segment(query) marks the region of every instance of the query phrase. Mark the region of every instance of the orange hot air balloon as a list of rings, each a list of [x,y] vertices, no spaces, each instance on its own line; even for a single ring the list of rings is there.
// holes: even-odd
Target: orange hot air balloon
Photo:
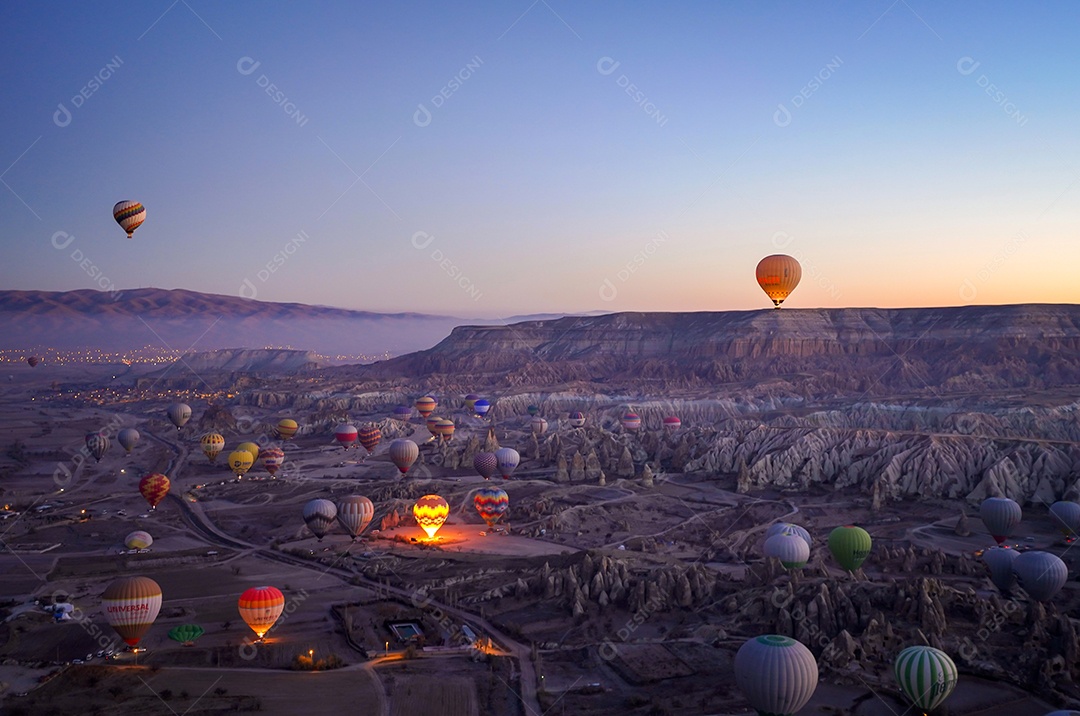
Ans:
[[[372,454],[380,442],[382,437],[381,431],[377,426],[369,425],[358,431],[358,440],[368,453]]]
[[[801,278],[801,266],[797,260],[787,255],[778,254],[768,256],[762,259],[757,266],[756,271],[757,282],[762,289],[774,303],[775,308],[779,309],[782,303],[797,286]]]
[[[248,589],[240,597],[238,601],[238,609],[241,617],[244,621],[257,635],[260,641],[273,626],[284,610],[285,600],[281,591],[271,586],[262,586]]]
[[[426,418],[433,413],[437,406],[437,402],[432,396],[425,396],[416,401],[415,406],[422,417]]]
[[[439,419],[434,427],[436,436],[445,442],[451,440],[456,429],[456,425],[452,420],[446,419]]]
[[[413,508],[414,518],[431,540],[445,522],[449,514],[449,505],[445,499],[437,495],[426,495],[417,500]]]
[[[128,645],[134,647],[150,628],[158,615],[162,602],[162,592],[160,586],[152,579],[140,576],[119,578],[108,586],[102,596],[102,604],[107,621]]]
[[[140,493],[153,509],[161,502],[168,493],[170,488],[170,481],[168,477],[162,474],[155,473],[144,476],[139,483],[139,489]]]

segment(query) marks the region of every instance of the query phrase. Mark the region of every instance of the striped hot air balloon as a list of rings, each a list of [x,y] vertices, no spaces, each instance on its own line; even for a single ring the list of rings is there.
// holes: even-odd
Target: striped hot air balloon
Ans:
[[[337,426],[335,430],[335,438],[345,449],[349,449],[357,439],[358,435],[357,429],[351,424],[344,423]]]
[[[285,460],[285,452],[280,448],[274,447],[263,450],[260,457],[264,468],[271,476],[275,476],[277,472],[281,467]]]
[[[956,685],[958,677],[958,671],[952,659],[944,652],[928,646],[912,646],[901,651],[894,664],[894,675],[901,689],[916,707],[928,712],[940,706],[952,692]]]
[[[402,475],[406,475],[411,466],[415,463],[419,455],[419,449],[414,441],[403,438],[392,441],[389,450],[390,459],[399,470]]]
[[[257,635],[260,641],[273,626],[284,610],[285,600],[280,590],[271,586],[252,587],[241,594],[238,603],[238,608],[241,618]]]
[[[299,428],[297,421],[287,418],[283,418],[278,423],[276,427],[276,431],[279,437],[284,440],[288,440],[295,436]]]
[[[187,404],[181,403],[174,403],[168,407],[166,413],[168,418],[179,431],[190,419],[192,414],[192,410]]]
[[[146,215],[146,211],[141,202],[126,200],[115,204],[113,210],[113,218],[127,234],[127,238],[133,238],[133,232],[145,221]]]
[[[1050,515],[1055,527],[1066,537],[1074,536],[1080,533],[1080,504],[1072,501],[1059,501],[1052,504],[1050,508]]]
[[[628,412],[622,416],[621,423],[624,430],[631,432],[635,432],[639,430],[641,426],[641,420],[640,416],[632,412]]]
[[[137,530],[128,534],[125,538],[125,545],[127,549],[131,550],[148,549],[153,543],[153,538],[149,533],[141,530]]]
[[[810,548],[806,541],[791,529],[772,536],[766,539],[764,546],[765,557],[777,558],[786,569],[797,569],[805,566],[810,556]]]
[[[480,398],[474,402],[473,411],[481,417],[486,416],[491,407],[490,401]]]
[[[420,415],[425,419],[433,413],[439,403],[431,396],[425,396],[415,401],[415,406]]]
[[[1022,520],[1022,511],[1020,505],[1012,499],[999,497],[991,497],[982,502],[980,508],[980,515],[989,532],[998,544],[1003,543],[1012,533]]]
[[[1013,568],[1014,562],[1020,553],[1016,550],[1005,547],[994,547],[983,551],[982,558],[988,569],[991,581],[1003,594],[1009,594],[1015,585],[1016,580]]]
[[[140,434],[135,428],[123,428],[117,435],[117,439],[121,446],[125,449],[126,453],[130,455],[134,447],[140,439]]]
[[[140,576],[118,578],[108,586],[102,596],[102,604],[106,619],[109,624],[128,645],[134,647],[147,632],[157,617],[162,603],[162,592],[160,586],[152,579]]]
[[[140,493],[148,503],[152,509],[155,509],[168,493],[170,488],[170,481],[168,477],[162,474],[154,473],[145,476],[141,479],[138,488]]]
[[[1068,568],[1058,556],[1044,551],[1033,551],[1020,554],[1013,562],[1013,570],[1019,585],[1034,601],[1045,602],[1050,600],[1061,590],[1068,578]]]
[[[381,430],[377,427],[373,425],[367,425],[358,432],[358,439],[360,443],[369,454],[373,453],[380,442],[382,438]]]
[[[520,462],[520,456],[518,452],[512,448],[506,447],[502,447],[495,451],[499,471],[504,479],[509,479],[511,475]]]
[[[174,627],[168,632],[168,637],[172,640],[181,643],[182,646],[192,646],[197,639],[206,632],[201,626],[194,624],[185,624]]]
[[[479,400],[480,396],[471,393],[465,396],[465,405],[468,411],[475,412],[475,404],[477,400]]]
[[[787,531],[791,531],[797,534],[805,540],[808,546],[813,547],[813,541],[809,532],[801,526],[793,523],[775,523],[768,528],[765,534],[766,539],[777,534],[781,534]]]
[[[675,416],[669,416],[663,419],[663,427],[670,432],[677,431],[681,426],[681,419]]]
[[[572,428],[580,428],[584,426],[586,422],[586,417],[582,412],[578,411],[569,414],[568,421]]]
[[[332,502],[325,499],[315,499],[306,503],[303,508],[303,518],[308,528],[317,538],[321,542],[323,538],[332,528],[337,516],[337,506]]]
[[[455,433],[456,427],[455,423],[452,420],[443,418],[437,421],[434,427],[435,435],[444,442],[450,441]]]
[[[542,416],[534,416],[530,422],[530,426],[533,433],[538,437],[542,436],[548,430],[548,422]]]
[[[411,417],[412,409],[404,405],[397,405],[393,412],[393,418],[407,423]]]
[[[201,438],[200,442],[202,450],[212,464],[215,461],[217,456],[223,449],[225,445],[225,440],[223,436],[217,433],[208,433]]]
[[[784,301],[797,286],[801,279],[801,266],[797,260],[790,256],[781,254],[767,256],[758,263],[756,270],[756,278],[760,287],[774,303],[775,308],[779,309]]]
[[[445,499],[437,495],[426,495],[417,500],[413,509],[414,518],[427,535],[429,539],[433,539],[435,535],[447,519],[449,512],[449,505]]]
[[[104,433],[95,431],[87,434],[85,437],[85,443],[88,450],[98,463],[110,446],[110,440]]]
[[[491,452],[480,452],[475,455],[473,463],[474,467],[478,474],[486,480],[490,478],[499,468],[498,460],[495,454]]]
[[[815,658],[808,648],[796,640],[780,635],[764,635],[749,640],[742,645],[735,656],[734,665],[736,684],[745,697],[759,713],[774,716],[790,716],[802,709],[813,695],[818,683],[818,668]]]
[[[341,499],[337,504],[337,519],[354,541],[370,523],[374,514],[374,506],[369,498],[362,496],[349,496]]]
[[[474,506],[481,517],[491,529],[507,511],[509,506],[509,499],[507,493],[502,489],[494,487],[480,487],[474,495]]]

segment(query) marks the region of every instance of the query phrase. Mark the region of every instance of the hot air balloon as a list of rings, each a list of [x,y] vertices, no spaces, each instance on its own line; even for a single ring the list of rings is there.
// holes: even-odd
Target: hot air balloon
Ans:
[[[805,566],[810,556],[810,548],[804,539],[793,531],[789,530],[772,536],[766,539],[764,546],[764,553],[766,557],[777,558],[786,569],[797,569]]]
[[[217,433],[208,433],[200,439],[201,446],[204,453],[212,464],[216,459],[217,455],[221,452],[225,445],[225,440],[223,436]]]
[[[663,419],[663,427],[670,432],[676,432],[681,426],[681,419],[675,416],[670,416]]]
[[[148,503],[153,510],[164,498],[168,494],[170,486],[170,481],[168,477],[162,474],[153,473],[145,476],[141,479],[138,488],[140,493]]]
[[[801,710],[813,695],[818,683],[818,668],[815,658],[808,648],[796,640],[780,635],[764,635],[746,641],[735,655],[734,666],[736,684],[745,697],[760,715],[789,716]]]
[[[102,603],[106,619],[109,624],[129,646],[135,647],[152,625],[159,613],[162,601],[162,592],[160,586],[152,579],[140,576],[118,578],[108,586],[102,596]]]
[[[229,466],[235,476],[239,479],[253,466],[254,460],[250,452],[238,449],[230,453],[228,460]]]
[[[135,428],[125,428],[120,430],[117,436],[118,442],[125,450],[127,454],[131,454],[134,447],[140,439],[140,434]]]
[[[471,393],[465,396],[465,404],[467,409],[471,412],[475,412],[475,405],[476,401],[481,397],[477,395]]]
[[[639,430],[641,425],[641,419],[636,413],[625,413],[621,419],[621,424],[624,430],[631,432],[635,432]]]
[[[530,426],[533,433],[538,437],[542,436],[547,431],[548,423],[543,417],[538,416],[534,416],[530,422]]]
[[[88,450],[93,457],[95,457],[96,462],[100,462],[100,460],[110,446],[110,442],[107,436],[100,432],[90,432],[85,437],[85,443]]]
[[[402,438],[394,440],[391,444],[389,450],[390,459],[399,470],[402,475],[406,474],[419,455],[419,447],[411,440]]]
[[[149,533],[141,530],[137,530],[132,532],[125,537],[125,545],[127,549],[133,550],[148,549],[153,543],[153,538]]]
[[[1049,511],[1053,522],[1062,534],[1066,537],[1077,535],[1080,531],[1080,504],[1070,501],[1059,501],[1052,504]]]
[[[1031,551],[1020,554],[1013,562],[1013,570],[1019,585],[1034,601],[1043,602],[1051,600],[1063,587],[1068,577],[1068,569],[1064,562],[1054,554],[1041,551]]]
[[[252,587],[241,594],[238,603],[238,608],[241,618],[258,635],[258,641],[262,640],[264,635],[271,629],[284,610],[285,600],[280,590],[271,586]]]
[[[295,435],[299,428],[298,424],[294,419],[284,418],[277,423],[276,431],[279,437],[284,440],[290,439]]]
[[[441,418],[437,416],[431,415],[425,419],[425,425],[432,438],[437,438],[438,436],[437,426]]]
[[[837,561],[845,570],[852,572],[859,568],[870,552],[872,541],[870,536],[862,527],[850,526],[838,527],[831,532],[828,539],[828,546],[832,554]]]
[[[260,447],[256,442],[246,441],[248,442],[243,442],[236,446],[236,451],[247,451],[252,457],[253,463],[258,460],[261,453]]]
[[[369,524],[374,514],[374,506],[369,498],[361,496],[349,496],[341,499],[337,505],[337,519],[354,541],[364,530]]]
[[[983,551],[982,558],[988,569],[992,583],[1004,594],[1010,593],[1016,582],[1013,570],[1013,563],[1020,553],[1015,550],[1004,547],[994,547]]]
[[[447,519],[449,512],[449,506],[446,500],[437,495],[427,495],[420,498],[415,504],[413,510],[414,517],[421,528],[425,531],[429,539],[433,539],[435,535]]]
[[[174,403],[167,408],[167,418],[177,427],[178,431],[190,420],[192,413],[191,407],[183,403]]]
[[[32,367],[36,367],[40,362],[40,358],[36,356],[31,356],[26,359],[28,364]]]
[[[358,439],[360,443],[370,455],[373,453],[380,442],[382,437],[380,429],[373,425],[368,425],[359,431],[358,435]]]
[[[133,238],[133,232],[145,221],[146,211],[142,204],[138,202],[129,200],[116,203],[113,209],[113,215],[114,219],[127,234],[127,238]]]
[[[393,415],[394,418],[407,423],[411,417],[412,409],[404,405],[399,405],[394,408]]]
[[[766,539],[777,534],[781,534],[787,531],[792,531],[800,536],[806,541],[808,546],[813,547],[813,542],[811,536],[806,529],[799,525],[791,523],[775,523],[768,528],[765,534]]]
[[[440,438],[444,442],[450,441],[455,433],[456,427],[455,423],[449,419],[439,419],[436,423],[434,427],[436,437]]]
[[[313,499],[305,504],[303,508],[303,518],[309,529],[317,538],[321,542],[323,538],[332,528],[337,515],[337,506],[332,502],[325,499]]]
[[[501,447],[494,453],[498,463],[498,468],[500,473],[504,479],[509,479],[511,475],[520,462],[520,454],[515,450],[508,447]]]
[[[541,409],[536,405],[528,405],[526,410],[529,416],[532,417],[538,415]]]
[[[798,261],[791,256],[783,255],[771,255],[762,259],[758,264],[756,270],[757,281],[762,289],[774,303],[775,308],[779,309],[782,303],[797,286],[801,278],[801,267]]]
[[[586,417],[582,412],[578,411],[579,412],[573,412],[569,414],[569,424],[574,428],[580,428],[584,426],[586,422]]]
[[[358,435],[357,429],[350,424],[344,423],[337,426],[335,430],[335,438],[345,449],[349,449],[357,439]]]
[[[498,460],[495,454],[491,452],[480,452],[475,455],[473,464],[478,474],[486,480],[490,478],[498,469]]]
[[[491,402],[482,398],[475,401],[473,408],[474,412],[481,417],[484,417],[489,411],[491,407]]]
[[[285,452],[280,448],[273,447],[262,451],[261,455],[261,459],[264,469],[273,477],[283,464],[285,460]]]
[[[980,507],[980,516],[991,535],[999,545],[1003,543],[1020,523],[1022,518],[1022,511],[1020,505],[1010,498],[992,497],[983,501]]]
[[[940,706],[952,692],[956,685],[958,677],[958,671],[952,659],[944,652],[928,646],[910,646],[899,653],[894,664],[894,675],[901,689],[917,708],[928,712]]]
[[[180,643],[184,646],[192,646],[197,639],[203,635],[205,631],[201,626],[194,624],[187,624],[174,627],[168,632],[168,637],[172,640]]]
[[[415,406],[420,415],[425,419],[431,415],[438,405],[436,400],[430,396],[426,396],[419,399],[415,402]]]
[[[481,487],[476,492],[474,498],[474,506],[489,528],[493,528],[509,508],[509,499],[507,494],[504,490],[494,487]]]

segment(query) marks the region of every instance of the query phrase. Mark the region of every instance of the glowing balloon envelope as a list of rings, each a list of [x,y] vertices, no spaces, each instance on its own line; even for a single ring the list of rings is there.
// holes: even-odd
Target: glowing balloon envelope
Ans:
[[[746,641],[737,652],[734,662],[736,684],[750,704],[761,714],[771,714],[777,716],[794,714],[803,708],[813,695],[818,683],[818,668],[816,660],[808,648],[796,640],[780,635],[764,635]]]
[[[786,569],[797,569],[805,566],[810,556],[810,548],[804,539],[792,530],[771,536],[765,541],[764,548],[765,557],[777,558]]]
[[[104,433],[98,432],[90,432],[85,437],[85,443],[87,448],[91,455],[95,458],[96,462],[100,462],[100,460],[110,446],[110,442],[108,438]]]
[[[1020,505],[1010,498],[992,497],[983,501],[980,507],[980,516],[990,534],[998,544],[1003,543],[1020,523],[1022,519],[1022,511]]]
[[[223,449],[225,445],[225,440],[222,435],[215,433],[208,433],[201,438],[200,442],[202,450],[210,462],[214,462],[217,456]]]
[[[520,462],[520,454],[515,450],[508,447],[503,447],[496,450],[495,455],[500,473],[504,479],[509,479],[511,475]]]
[[[383,437],[379,428],[373,425],[369,425],[358,431],[358,439],[360,443],[369,454],[373,453]]]
[[[174,403],[167,408],[167,416],[170,421],[179,430],[190,420],[192,413],[191,407],[183,403]]]
[[[944,652],[928,646],[912,646],[901,651],[894,664],[894,675],[901,689],[916,707],[924,711],[931,711],[941,705],[952,692],[956,685],[958,677],[958,671],[952,659]]]
[[[415,462],[419,455],[419,449],[415,442],[409,439],[401,438],[393,441],[390,446],[389,451],[391,460],[398,469],[402,475],[407,474],[408,470]]]
[[[437,495],[427,495],[420,498],[415,504],[413,510],[414,517],[421,528],[425,531],[429,539],[433,539],[435,535],[447,519],[449,512],[449,506],[446,500]]]
[[[480,452],[475,455],[473,464],[478,474],[486,480],[490,478],[498,469],[499,465],[498,460],[494,452]]]
[[[335,438],[345,449],[349,449],[358,438],[358,432],[356,428],[350,424],[340,424],[335,430]]]
[[[415,406],[421,417],[426,418],[432,414],[438,405],[437,401],[432,396],[425,396],[416,401]]]
[[[114,219],[127,234],[127,238],[133,238],[133,232],[145,221],[146,211],[142,204],[135,201],[126,200],[118,202],[114,205],[113,214]]]
[[[481,487],[476,492],[474,498],[474,506],[481,517],[491,529],[498,522],[508,509],[509,505],[509,499],[507,494],[504,490],[494,487]]]
[[[157,618],[162,602],[162,592],[160,586],[152,579],[140,576],[118,578],[107,587],[102,597],[102,603],[106,619],[109,624],[128,645],[134,647],[147,632]]]
[[[149,533],[141,530],[137,530],[132,532],[125,537],[125,545],[127,549],[131,550],[148,549],[153,543],[153,538]]]
[[[162,474],[154,473],[145,476],[141,479],[138,488],[140,493],[153,510],[160,503],[169,492],[170,484],[169,478]]]
[[[235,476],[239,479],[254,465],[254,459],[249,451],[237,449],[229,454],[228,459],[229,466]]]
[[[369,498],[362,496],[349,496],[341,499],[337,505],[337,519],[354,541],[370,523],[374,514],[374,506]]]
[[[798,261],[789,255],[771,255],[762,259],[758,264],[756,270],[756,278],[759,285],[772,301],[778,310],[783,302],[797,286],[801,278],[801,267]]]
[[[990,574],[991,582],[1004,594],[1009,594],[1017,582],[1013,569],[1014,562],[1020,553],[1016,550],[1003,547],[994,547],[983,551],[982,558]]]
[[[280,438],[284,440],[291,439],[297,433],[299,426],[295,420],[287,418],[284,418],[279,421],[276,428],[277,433]]]
[[[243,621],[256,633],[260,640],[273,626],[284,610],[285,600],[280,590],[272,586],[252,587],[241,594],[238,603],[238,610]]]
[[[582,412],[578,411],[579,412],[573,412],[569,414],[569,424],[574,428],[580,428],[584,426],[586,422],[586,417]]]
[[[828,544],[830,551],[839,564],[847,571],[852,572],[859,568],[869,554],[872,546],[872,540],[869,534],[862,528],[850,525],[835,528],[829,535]]]
[[[125,450],[127,454],[130,454],[140,438],[139,432],[133,428],[123,428],[117,435],[118,442]]]
[[[1051,600],[1063,587],[1068,577],[1068,569],[1064,562],[1054,554],[1041,551],[1031,551],[1020,554],[1013,562],[1013,570],[1019,584],[1034,601],[1043,602]]]
[[[332,528],[337,516],[337,506],[332,502],[325,499],[313,499],[305,504],[303,508],[303,518],[308,528],[317,538],[321,542],[323,538]]]

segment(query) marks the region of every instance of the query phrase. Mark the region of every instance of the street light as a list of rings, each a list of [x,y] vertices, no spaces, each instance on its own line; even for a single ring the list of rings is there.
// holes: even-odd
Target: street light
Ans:
[[[387,641],[386,640],[385,647],[385,651],[388,656],[388,654],[389,642]]]

